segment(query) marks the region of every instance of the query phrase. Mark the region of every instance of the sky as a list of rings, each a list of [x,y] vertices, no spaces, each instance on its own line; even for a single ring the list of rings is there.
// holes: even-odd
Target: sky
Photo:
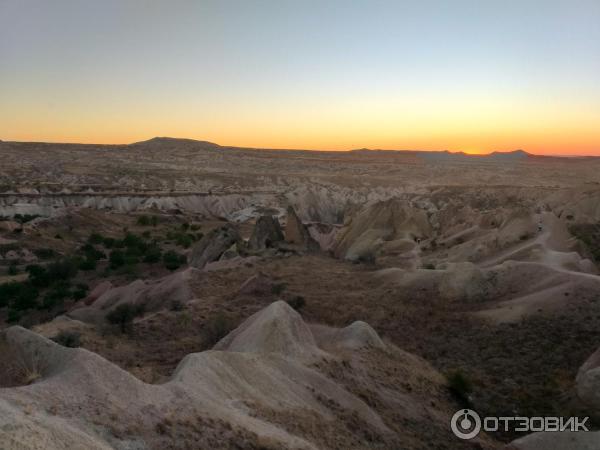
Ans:
[[[523,149],[532,153],[571,155],[600,154],[600,0],[415,0],[411,1],[345,0],[0,0],[0,140],[102,143],[127,143],[162,136],[198,139],[234,146],[344,150],[360,148],[446,150],[479,153]]]

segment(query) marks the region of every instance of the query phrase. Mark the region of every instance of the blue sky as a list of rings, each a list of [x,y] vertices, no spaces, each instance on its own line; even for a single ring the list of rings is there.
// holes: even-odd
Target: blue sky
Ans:
[[[320,148],[411,148],[480,151],[521,148],[540,153],[600,153],[600,1],[490,1],[132,1],[0,0],[0,139],[96,142],[126,142],[162,135],[207,139],[226,144],[271,147]]]

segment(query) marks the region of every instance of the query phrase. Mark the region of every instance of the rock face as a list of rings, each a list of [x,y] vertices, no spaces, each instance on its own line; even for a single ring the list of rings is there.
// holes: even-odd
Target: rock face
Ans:
[[[113,288],[113,284],[109,281],[104,281],[97,285],[84,300],[84,303],[88,306],[92,304],[105,293],[109,290]]]
[[[364,209],[355,215],[351,219],[337,235],[337,241],[334,247],[334,256],[352,261],[369,260],[381,255],[391,255],[408,259],[417,259],[418,251],[416,242],[432,235],[432,229],[429,223],[426,212],[398,199],[393,199],[376,203]]]
[[[127,285],[107,289],[90,304],[70,311],[68,316],[84,322],[101,323],[105,320],[106,314],[121,304],[143,305],[145,311],[149,312],[170,307],[173,301],[186,303],[194,297],[190,284],[191,278],[203,275],[198,269],[189,268],[169,275],[160,279],[147,281],[141,280],[136,280]]]
[[[312,325],[311,330],[317,341],[319,347],[327,349],[343,349],[354,350],[378,348],[384,350],[386,347],[384,343],[373,328],[363,321],[356,321],[346,327],[340,329],[319,325]]]
[[[600,411],[600,349],[599,349],[589,357],[579,369],[576,379],[576,384],[577,394],[580,399],[589,406],[593,407],[595,410]]]
[[[240,243],[242,240],[237,230],[232,225],[229,224],[212,230],[203,237],[193,248],[189,257],[189,264],[193,267],[202,268],[208,263],[218,260],[232,245]]]
[[[321,250],[328,251],[332,249],[335,243],[336,236],[339,228],[330,224],[315,223],[308,226],[308,230],[311,236],[319,245]]]
[[[249,448],[290,449],[376,448],[384,450],[402,448],[407,439],[417,448],[428,448],[430,436],[418,442],[410,431],[403,439],[404,422],[435,429],[437,444],[452,439],[447,424],[454,407],[445,401],[442,377],[420,359],[394,348],[378,349],[376,333],[365,324],[358,323],[339,333],[332,329],[338,349],[323,350],[298,313],[281,300],[253,315],[216,345],[213,350],[190,354],[183,359],[168,382],[156,385],[146,384],[93,352],[79,348],[65,348],[29,330],[16,326],[5,330],[3,340],[13,354],[20,355],[20,362],[34,363],[38,373],[31,383],[0,389],[0,446],[4,450],[29,448],[60,449],[80,449]],[[368,392],[375,409],[352,392],[356,388],[360,392]],[[437,410],[434,416],[423,407],[425,397],[431,402],[435,401]],[[15,363],[8,353],[0,355],[4,365]],[[343,383],[333,376],[343,364]],[[389,367],[393,377],[380,369],[382,363]]]
[[[319,245],[311,236],[307,228],[298,217],[293,207],[290,205],[287,209],[287,221],[285,227],[285,239],[287,243],[295,245],[304,250],[315,251],[320,249]]]
[[[299,314],[295,311],[284,301],[277,301],[265,309],[255,314],[248,319],[239,327],[233,331],[216,345],[213,349],[242,352],[259,352],[274,353],[294,357],[313,357],[321,354],[316,344],[312,333]]]
[[[284,237],[278,220],[270,215],[263,215],[257,219],[253,232],[248,242],[248,246],[251,251],[258,251],[273,247],[278,243],[284,240]]]
[[[566,432],[537,432],[511,442],[506,448],[506,450],[598,450],[600,447],[600,432]]]

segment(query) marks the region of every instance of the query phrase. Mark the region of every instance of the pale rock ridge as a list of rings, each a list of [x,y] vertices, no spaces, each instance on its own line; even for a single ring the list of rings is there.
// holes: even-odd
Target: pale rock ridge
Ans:
[[[175,301],[186,303],[194,298],[190,283],[191,279],[202,275],[198,269],[189,268],[155,280],[136,280],[124,286],[107,288],[104,293],[90,303],[69,312],[69,316],[84,322],[101,323],[105,318],[106,314],[122,304],[129,304],[143,307],[146,312],[154,311],[168,307]]]
[[[223,226],[212,230],[203,237],[192,249],[188,259],[191,266],[201,269],[207,264],[217,260],[230,248],[237,243],[238,249],[241,245],[242,239],[235,227],[229,224]]]
[[[98,355],[83,349],[65,348],[33,332],[17,326],[5,330],[5,338],[10,348],[27,361],[35,361],[40,375],[29,385],[0,389],[0,435],[7,450],[24,448],[65,449],[127,449],[143,441],[147,449],[162,448],[164,443],[154,430],[166,416],[173,422],[197,420],[198,416],[207,417],[215,427],[223,426],[271,442],[277,449],[315,449],[319,447],[303,436],[287,431],[281,426],[263,418],[253,410],[284,411],[288,414],[318,415],[323,420],[337,422],[340,409],[366,424],[372,432],[385,437],[391,433],[378,414],[360,399],[314,368],[306,365],[305,357],[309,356],[311,361],[324,360],[333,356],[318,348],[311,331],[298,314],[284,302],[280,301],[255,314],[215,346],[215,350],[191,354],[181,361],[170,381],[160,385],[146,384]],[[346,349],[365,348],[355,344],[360,341],[383,350],[376,334],[368,325],[357,322],[338,333],[336,340]],[[129,426],[136,430],[136,435],[110,432],[115,427],[120,428]]]

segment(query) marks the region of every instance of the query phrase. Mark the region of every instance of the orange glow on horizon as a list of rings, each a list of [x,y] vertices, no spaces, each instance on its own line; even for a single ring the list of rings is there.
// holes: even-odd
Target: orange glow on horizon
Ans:
[[[343,99],[333,103],[322,102],[318,104],[295,102],[293,109],[281,104],[256,106],[252,103],[246,104],[233,100],[229,103],[216,103],[208,112],[204,105],[173,100],[163,105],[130,102],[117,106],[99,98],[89,104],[75,104],[53,106],[51,111],[34,101],[10,104],[0,112],[0,136],[1,140],[110,144],[125,144],[162,136],[210,141],[220,145],[272,149],[347,150],[362,148],[396,150],[450,151],[477,154],[521,149],[533,154],[562,155],[600,155],[600,114],[580,105],[569,105],[548,109],[534,102],[523,101],[520,105],[498,99],[487,103],[478,98],[460,100],[452,98],[398,98],[397,99],[365,98],[353,100]]]
[[[573,142],[563,141],[552,141],[545,144],[538,141],[526,140],[500,140],[476,146],[469,144],[463,144],[459,141],[429,140],[425,139],[395,140],[360,139],[352,140],[342,137],[337,140],[333,138],[321,141],[310,139],[262,139],[257,136],[240,137],[239,133],[236,140],[229,135],[211,135],[206,134],[151,132],[138,135],[131,135],[124,133],[116,133],[109,136],[97,134],[92,134],[87,137],[76,133],[72,135],[64,134],[18,133],[0,136],[0,140],[9,141],[65,143],[112,145],[129,144],[134,142],[143,141],[159,136],[212,142],[225,147],[242,147],[262,149],[334,151],[348,151],[363,148],[375,150],[404,150],[461,152],[471,155],[483,155],[496,151],[503,152],[522,150],[532,154],[543,155],[582,156],[600,156],[600,145],[584,142],[580,139]]]

